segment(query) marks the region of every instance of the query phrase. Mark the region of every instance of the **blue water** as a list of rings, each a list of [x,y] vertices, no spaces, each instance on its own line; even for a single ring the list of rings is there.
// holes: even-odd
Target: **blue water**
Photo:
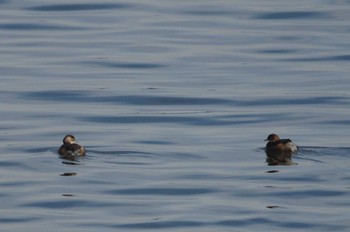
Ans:
[[[350,147],[349,143],[350,87],[350,1],[325,0],[292,2],[247,0],[241,1],[142,1],[138,0],[128,1],[42,1],[0,0],[0,110],[0,225],[1,231],[280,231],[350,231],[350,203]],[[283,165],[268,165],[264,151],[264,139],[272,132],[291,139],[300,146],[300,151]],[[57,152],[63,137],[71,132],[87,150],[87,157],[75,161],[60,159]]]

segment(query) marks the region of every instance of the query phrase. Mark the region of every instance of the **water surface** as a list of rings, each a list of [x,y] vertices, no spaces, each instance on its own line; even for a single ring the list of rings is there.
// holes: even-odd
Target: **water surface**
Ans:
[[[0,171],[1,201],[0,220],[2,231],[202,231],[349,231],[350,180],[349,169],[349,70],[350,45],[349,14],[350,6],[348,1],[301,1],[297,4],[288,2],[262,1],[140,1],[33,1],[1,0],[0,32],[1,81],[0,90]],[[289,162],[282,165],[268,165],[263,148],[266,136],[272,132],[291,139],[300,146],[300,150]],[[72,133],[87,150],[87,157],[75,161],[59,159],[57,152],[63,138],[67,133]]]

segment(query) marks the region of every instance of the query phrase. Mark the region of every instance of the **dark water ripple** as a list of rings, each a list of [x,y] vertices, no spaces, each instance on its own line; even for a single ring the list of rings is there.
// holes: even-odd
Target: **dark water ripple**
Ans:
[[[112,68],[132,69],[134,70],[143,69],[155,69],[167,67],[167,65],[164,65],[159,63],[155,64],[149,63],[132,63],[120,62],[102,61],[97,61],[93,62],[80,62],[82,63],[90,65],[94,65],[103,67]]]
[[[0,215],[1,231],[116,231],[156,231],[349,231],[348,215],[350,187],[349,162],[349,65],[349,1],[321,1],[317,3],[304,1],[302,6],[288,1],[241,1],[235,5],[230,1],[152,1],[88,1],[78,0],[61,2],[0,0],[2,12],[0,16],[0,30],[2,34],[0,43],[1,73],[0,98],[0,166],[1,206]],[[270,131],[292,138],[302,148],[291,160],[294,165],[267,166],[263,140]],[[56,152],[65,133],[73,133],[87,149],[87,156],[78,161],[62,160]]]
[[[221,17],[233,15],[238,13],[233,11],[221,9],[196,9],[198,10],[184,11],[183,13],[194,16],[221,16]]]
[[[269,54],[292,54],[297,52],[297,50],[289,49],[266,49],[262,50],[258,50],[257,52]]]
[[[299,19],[306,19],[310,18],[319,19],[330,18],[330,17],[327,13],[323,12],[309,11],[287,11],[283,12],[274,12],[266,13],[255,16],[256,19],[276,20],[280,20]]]
[[[260,117],[256,115],[253,117],[256,119],[247,119],[243,116],[242,119],[228,120],[221,120],[219,116],[219,118],[214,117],[192,116],[101,116],[83,117],[79,117],[81,121],[89,122],[102,123],[113,123],[124,124],[157,123],[176,123],[188,125],[196,125],[209,126],[218,125],[216,126],[225,125],[250,124],[255,123],[260,123],[270,121],[270,118],[265,116]]]
[[[345,189],[339,190],[335,190],[313,189],[306,189],[296,190],[292,188],[287,190],[282,187],[280,188],[273,186],[273,191],[267,191],[264,193],[261,192],[257,193],[243,191],[240,193],[233,193],[233,195],[244,196],[257,196],[255,197],[264,196],[278,197],[287,198],[291,197],[293,198],[306,200],[308,198],[319,199],[331,197],[335,197],[348,196],[349,192],[345,191]],[[298,182],[302,181],[302,178],[298,178],[292,179],[286,178],[280,177],[282,178],[278,178],[278,181],[285,182],[285,183],[290,182]],[[318,183],[323,183],[324,181],[323,179],[322,181],[318,181]],[[309,178],[311,179],[307,181],[311,181],[316,178]],[[268,186],[268,188],[272,188],[272,186]],[[265,180],[269,178],[264,178]]]
[[[84,28],[79,27],[75,27],[63,25],[44,24],[24,23],[7,23],[5,24],[0,24],[0,30],[11,30],[18,31],[16,30],[23,31],[21,30],[30,31],[40,30],[46,31],[51,30],[49,31],[60,30],[80,30]]]
[[[136,229],[154,229],[189,228],[194,227],[199,228],[203,228],[214,226],[231,227],[236,227],[257,228],[257,226],[271,226],[271,228],[276,226],[287,229],[322,229],[322,231],[326,229],[346,229],[346,226],[325,224],[326,223],[314,224],[305,222],[305,223],[291,221],[289,222],[282,222],[275,220],[264,218],[249,218],[247,219],[225,220],[213,222],[189,221],[191,220],[182,221],[178,220],[164,221],[161,219],[150,222],[131,223],[123,224],[111,224],[106,226],[113,228]],[[86,223],[85,226],[103,226],[100,224]]]
[[[107,3],[94,3],[88,4],[89,3],[82,4],[84,3],[80,4],[60,4],[44,5],[31,7],[27,8],[28,10],[37,11],[76,11],[97,10],[102,10],[119,9],[123,9],[131,6],[127,4],[123,4],[119,3],[120,4],[113,3],[115,4]]]
[[[310,198],[317,199],[315,198],[332,197],[337,197],[345,195],[349,195],[349,193],[347,193],[344,191],[336,191],[319,189],[316,189],[312,190],[304,190],[296,191],[292,190],[288,191],[284,191],[273,193],[269,193],[269,195],[276,196],[282,196],[289,197],[287,196],[296,197]]]
[[[206,223],[199,222],[193,221],[169,221],[167,222],[151,222],[139,223],[127,224],[123,224],[114,226],[112,227],[121,228],[129,228],[138,229],[136,228],[143,229],[158,229],[173,228],[177,228],[196,227],[200,227],[206,224]]]
[[[346,55],[329,56],[311,57],[292,58],[290,58],[281,60],[283,61],[287,61],[304,62],[321,62],[338,61],[349,61],[350,59],[350,55]]]
[[[23,96],[25,98],[39,99],[49,101],[62,101],[93,102],[109,102],[126,104],[137,105],[192,105],[215,104],[225,104],[232,103],[232,101],[224,99],[206,98],[184,97],[160,96],[135,95],[113,96],[93,96],[93,93],[84,91],[66,91],[44,91],[28,93],[24,93]]]
[[[37,99],[49,101],[60,101],[93,102],[109,102],[136,105],[203,105],[208,104],[239,106],[245,106],[249,107],[258,106],[267,106],[290,105],[311,105],[320,104],[318,105],[333,104],[341,105],[349,104],[350,100],[349,96],[316,96],[294,97],[272,98],[263,98],[248,100],[237,100],[214,98],[177,97],[173,96],[160,96],[138,95],[107,96],[94,96],[94,92],[84,91],[69,91],[61,90],[59,91],[43,91],[23,93],[21,96],[26,99]]]
[[[109,194],[116,194],[125,195],[123,194],[130,195],[172,195],[179,196],[183,195],[188,196],[195,195],[212,193],[216,191],[212,189],[190,188],[146,188],[140,189],[142,188],[138,189],[130,189],[116,190],[108,191]]]
[[[40,220],[40,218],[39,217],[35,218],[37,217],[25,217],[21,218],[19,217],[14,218],[10,217],[3,217],[1,218],[0,219],[0,223],[20,223],[36,221]]]
[[[94,202],[87,200],[80,200],[76,198],[74,194],[63,194],[68,196],[72,196],[72,198],[63,198],[59,200],[49,201],[41,200],[43,201],[34,202],[22,205],[24,206],[22,207],[37,208],[58,209],[66,209],[79,207],[80,208],[84,208],[105,207],[116,207],[125,206],[125,204],[123,203],[110,203],[98,201],[94,201]]]
[[[236,220],[229,220],[217,222],[216,224],[226,226],[232,226],[247,227],[257,225],[268,225],[272,226],[274,225],[278,225],[283,228],[296,229],[303,229],[310,228],[308,229],[314,228],[314,229],[318,228],[322,228],[323,225],[313,225],[315,224],[305,222],[305,223],[290,221],[292,222],[280,222],[276,220],[264,218],[248,218],[250,219]],[[332,227],[333,229],[333,226],[329,226]]]

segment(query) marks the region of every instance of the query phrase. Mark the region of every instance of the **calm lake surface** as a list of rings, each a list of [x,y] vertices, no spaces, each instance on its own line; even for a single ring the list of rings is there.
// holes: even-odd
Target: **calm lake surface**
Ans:
[[[0,0],[0,111],[0,231],[201,231],[350,231],[350,225],[350,75],[350,0],[285,1],[254,0],[184,1],[137,0],[125,1],[88,1]],[[299,152],[285,165],[269,165],[266,160],[264,139],[272,132],[291,139],[300,146]],[[87,150],[87,158],[71,161],[59,158],[57,152],[64,135],[72,133]]]

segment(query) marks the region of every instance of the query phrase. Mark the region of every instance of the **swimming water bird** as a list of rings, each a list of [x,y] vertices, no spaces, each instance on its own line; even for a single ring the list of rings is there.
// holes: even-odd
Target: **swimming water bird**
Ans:
[[[63,143],[59,149],[58,152],[63,158],[74,159],[74,157],[80,156],[84,156],[85,154],[85,148],[76,143],[75,137],[72,135],[66,135],[63,139]]]
[[[268,141],[265,148],[265,151],[268,156],[275,155],[290,155],[290,157],[293,153],[297,152],[298,148],[296,144],[295,144],[289,139],[280,139],[278,135],[274,134],[270,134],[265,141]]]

